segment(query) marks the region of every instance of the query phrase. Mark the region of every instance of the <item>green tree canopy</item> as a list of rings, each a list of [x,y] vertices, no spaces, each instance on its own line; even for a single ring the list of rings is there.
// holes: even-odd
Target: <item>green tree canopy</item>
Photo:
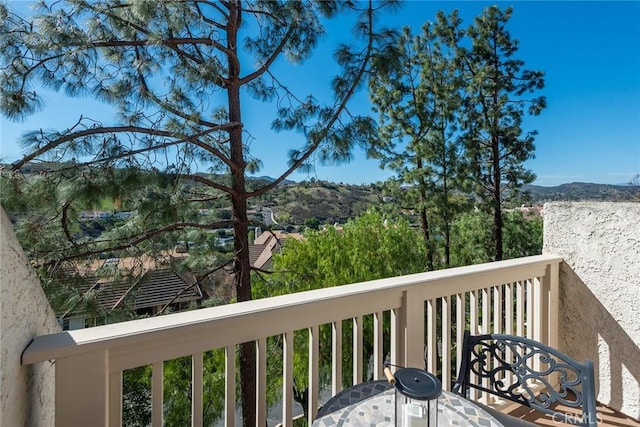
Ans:
[[[462,126],[466,148],[466,155],[473,170],[472,178],[478,195],[493,216],[492,236],[495,249],[495,260],[503,259],[503,218],[502,211],[507,195],[514,195],[523,184],[531,183],[536,176],[524,167],[524,162],[534,156],[534,137],[538,132],[523,130],[523,120],[526,115],[538,115],[546,106],[546,97],[534,95],[544,87],[544,72],[524,69],[524,61],[516,57],[518,50],[518,40],[513,38],[506,27],[514,9],[508,7],[503,11],[496,5],[485,9],[467,30],[467,35],[471,42],[471,47],[458,44],[457,49],[460,61],[463,65],[466,83]]]
[[[459,39],[464,32],[459,29],[460,19],[455,11],[448,18],[440,11],[435,22],[426,21],[420,34],[415,35],[406,26],[394,49],[388,49],[374,57],[375,76],[369,80],[369,91],[375,110],[379,113],[379,133],[380,143],[373,146],[373,156],[381,159],[381,165],[397,171],[399,182],[405,186],[403,191],[398,193],[405,207],[414,207],[419,213],[423,234],[427,247],[427,262],[430,270],[435,269],[437,242],[441,242],[444,249],[444,267],[448,266],[450,261],[450,225],[457,209],[452,194],[460,185],[460,177],[464,167],[461,146],[457,137],[459,124],[463,82],[456,58],[456,50],[441,39]]]
[[[392,216],[386,217],[372,210],[362,216],[350,221],[340,230],[330,226],[323,230],[306,232],[303,240],[290,239],[286,241],[282,253],[274,255],[274,273],[264,282],[256,282],[256,294],[265,297],[341,285],[426,271],[424,242],[418,233],[403,219]],[[295,333],[294,379],[296,400],[300,402],[306,410],[307,383],[308,379],[307,347],[308,341],[305,330]],[[320,375],[322,382],[330,379],[331,342],[331,325],[321,325],[320,330]],[[347,345],[343,353],[343,383],[351,386],[352,349]],[[368,338],[372,335],[372,319],[364,317],[364,353],[365,361],[372,353],[373,345]],[[350,322],[345,321],[343,328],[343,342],[350,342],[352,331]],[[282,351],[277,340],[271,340],[269,351]],[[279,382],[277,373],[273,380]],[[280,365],[272,368],[280,370]],[[387,318],[385,325],[390,325]]]
[[[277,287],[273,290],[278,293],[288,293],[409,274],[427,270],[424,260],[425,246],[417,232],[410,227],[409,223],[398,217],[385,218],[372,210],[362,216],[348,222],[341,231],[330,225],[323,230],[306,232],[303,240],[289,239],[282,253],[274,256],[274,268],[277,281],[283,283],[285,287]]]

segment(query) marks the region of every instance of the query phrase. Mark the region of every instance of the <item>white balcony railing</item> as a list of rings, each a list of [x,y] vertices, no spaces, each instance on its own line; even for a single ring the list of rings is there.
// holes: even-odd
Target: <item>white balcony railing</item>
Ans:
[[[511,333],[532,338],[557,348],[558,334],[558,281],[560,257],[543,255],[519,259],[417,274],[316,290],[211,308],[37,337],[24,351],[22,362],[29,365],[55,359],[56,381],[56,426],[120,426],[122,422],[122,393],[123,371],[145,365],[152,365],[152,426],[163,426],[163,361],[190,355],[192,366],[192,426],[202,425],[203,401],[203,353],[220,348],[225,352],[225,425],[234,426],[236,409],[236,348],[240,343],[255,342],[257,354],[257,425],[265,426],[267,414],[267,359],[265,351],[269,337],[281,337],[284,347],[282,365],[282,409],[284,426],[292,426],[293,390],[293,331],[309,330],[309,390],[308,415],[313,418],[320,404],[319,345],[318,331],[321,325],[332,325],[331,395],[342,388],[342,355],[344,346],[352,346],[354,356],[350,376],[355,384],[364,380],[365,364],[363,353],[363,321],[368,315],[372,320],[373,378],[382,378],[384,356],[389,353],[392,364],[425,367],[432,372],[439,372],[444,379],[452,378],[459,363],[462,335],[466,327],[474,333],[485,332]],[[352,319],[353,343],[342,343],[344,319]],[[444,389],[451,387],[449,381],[443,380]]]

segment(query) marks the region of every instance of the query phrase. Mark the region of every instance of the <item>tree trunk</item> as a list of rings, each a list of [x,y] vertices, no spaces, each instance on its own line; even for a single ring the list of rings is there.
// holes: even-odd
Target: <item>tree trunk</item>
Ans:
[[[427,203],[426,186],[423,177],[420,177],[420,209],[419,209],[424,240],[425,241],[426,249],[427,265],[428,271],[434,271],[434,259],[430,237],[429,227],[426,203]],[[418,169],[423,169],[422,158],[418,158],[416,165]]]
[[[494,220],[493,223],[493,233],[495,241],[495,260],[498,261],[503,259],[503,242],[502,233],[503,223],[501,211],[501,179],[500,170],[499,147],[499,136],[492,136],[492,157],[493,179],[493,189],[492,200]]]
[[[234,253],[235,257],[233,266],[234,284],[236,292],[237,302],[248,301],[252,299],[248,234],[247,199],[245,184],[245,176],[246,164],[243,153],[242,126],[237,126],[229,131],[231,161],[233,165],[231,171],[232,200],[234,227]],[[254,341],[239,345],[239,364],[242,409],[243,427],[256,427],[256,353]],[[239,63],[237,55],[237,32],[241,23],[240,12],[234,3],[230,3],[227,36],[228,49],[230,49],[228,86],[227,90],[229,111],[229,121],[233,123],[242,123],[240,98]]]
[[[444,240],[444,260],[445,268],[450,268],[450,225],[451,221],[450,206],[448,183],[449,170],[448,166],[446,136],[444,128],[441,128],[441,135],[443,143],[442,152],[443,153],[442,160],[442,166],[443,170],[442,175],[443,184],[442,191],[443,196],[442,199],[443,226]]]
[[[431,245],[429,229],[427,213],[427,210],[425,206],[421,206],[420,211],[420,215],[423,233],[426,249],[427,263],[428,271],[434,271],[434,259]],[[424,193],[421,193],[421,200],[424,204],[425,198]]]

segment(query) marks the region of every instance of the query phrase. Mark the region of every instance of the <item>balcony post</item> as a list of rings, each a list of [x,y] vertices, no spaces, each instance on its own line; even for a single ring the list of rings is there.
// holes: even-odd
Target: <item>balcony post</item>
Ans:
[[[109,383],[108,350],[104,350],[57,359],[55,363],[56,380],[55,385],[55,401],[56,415],[55,423],[56,427],[76,426],[85,426],[108,427],[108,409]]]
[[[404,328],[405,326],[405,362],[405,366],[410,367],[416,367],[423,368],[425,363],[424,358],[425,332],[424,320],[425,316],[425,300],[418,295],[412,295],[411,291],[406,291],[404,295],[405,315]]]
[[[548,292],[547,296],[548,302],[548,345],[554,348],[559,348],[559,303],[560,299],[559,290],[559,263],[553,262],[548,265],[545,274],[545,288]]]

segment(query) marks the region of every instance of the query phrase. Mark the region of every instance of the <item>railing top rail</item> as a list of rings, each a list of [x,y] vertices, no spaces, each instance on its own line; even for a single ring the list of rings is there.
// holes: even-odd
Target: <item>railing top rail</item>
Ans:
[[[273,314],[279,311],[300,309],[309,311],[307,306],[311,304],[327,306],[339,304],[349,308],[351,298],[366,295],[374,298],[393,295],[388,291],[401,291],[408,288],[441,281],[462,279],[479,275],[488,275],[498,272],[518,271],[562,262],[562,257],[554,255],[540,255],[529,257],[421,273],[333,287],[202,309],[151,318],[130,321],[36,337],[26,348],[22,356],[22,364],[28,364],[95,351],[125,346],[133,343],[137,345],[157,339],[169,339],[191,334],[210,332],[213,327],[217,332],[231,333],[226,330],[234,319],[246,316],[255,317],[257,326],[265,314],[270,315],[269,320],[279,317]],[[314,318],[310,318],[308,322],[321,321],[322,310],[315,310],[320,313]],[[281,320],[275,327],[286,327]],[[389,307],[398,307],[392,300]],[[326,321],[331,321],[336,319],[327,317]],[[280,333],[286,329],[282,329],[273,333]],[[351,304],[350,313],[355,307]],[[370,313],[370,310],[358,314]]]

